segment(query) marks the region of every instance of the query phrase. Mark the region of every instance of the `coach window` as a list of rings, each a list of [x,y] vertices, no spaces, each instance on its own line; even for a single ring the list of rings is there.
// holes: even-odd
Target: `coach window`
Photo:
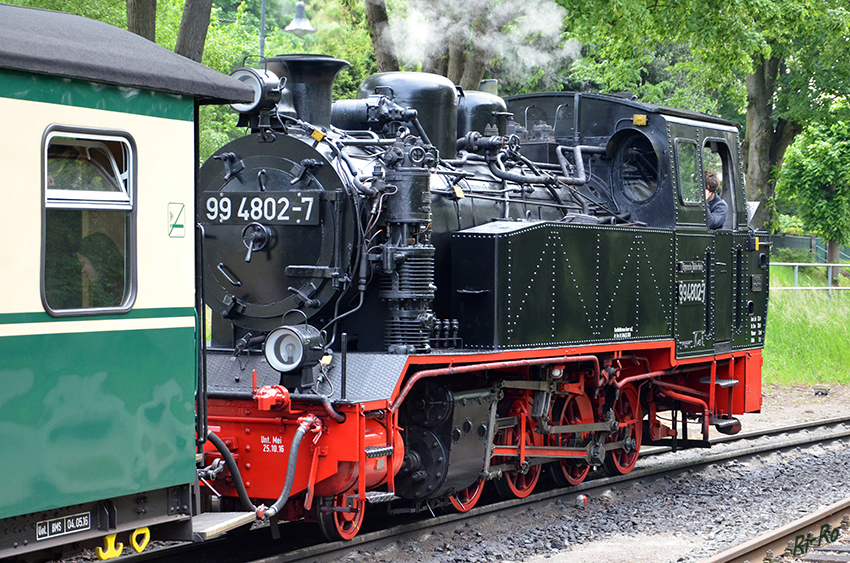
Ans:
[[[46,133],[43,150],[43,191],[44,195],[42,299],[48,312],[55,316],[81,314],[125,312],[129,310],[135,297],[134,284],[135,271],[134,258],[134,143],[129,136],[54,129]]]
[[[697,157],[697,146],[694,142],[686,140],[678,139],[676,143],[676,155],[677,173],[679,193],[682,202],[686,205],[699,205],[703,198],[702,190],[701,188],[702,184],[699,173],[699,165]]]

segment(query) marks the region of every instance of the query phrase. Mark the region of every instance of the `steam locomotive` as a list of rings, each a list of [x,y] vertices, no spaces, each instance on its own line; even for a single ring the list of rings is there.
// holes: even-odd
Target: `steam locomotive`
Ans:
[[[643,104],[627,97],[572,93],[529,94],[503,99],[484,92],[461,92],[444,77],[411,72],[376,74],[362,82],[357,99],[330,102],[333,79],[348,63],[330,57],[293,55],[267,58],[259,69],[239,69],[233,75],[255,91],[253,103],[234,105],[250,133],[226,145],[202,166],[196,208],[201,227],[204,301],[211,311],[211,336],[206,351],[206,465],[200,472],[205,490],[268,521],[314,519],[329,539],[350,539],[358,533],[367,504],[389,503],[389,511],[415,511],[445,505],[469,511],[489,481],[504,498],[529,496],[546,469],[560,485],[580,484],[594,465],[620,475],[634,468],[642,444],[707,446],[709,425],[729,434],[741,429],[735,414],[759,410],[761,357],[768,295],[768,252],[747,222],[736,124],[705,115]],[[704,171],[717,173],[729,211],[721,230],[707,229]],[[688,421],[699,423],[701,439],[688,437]]]
[[[4,271],[0,285],[0,457],[9,461],[0,506],[0,558],[41,559],[98,542],[97,557],[113,558],[127,545],[142,552],[151,538],[200,541],[256,522],[315,521],[329,539],[350,539],[359,532],[368,504],[404,513],[439,508],[470,510],[490,483],[504,497],[531,495],[545,471],[560,485],[579,484],[595,466],[619,475],[633,470],[642,445],[706,446],[709,426],[731,434],[741,427],[735,415],[760,409],[760,371],[768,293],[768,255],[759,233],[748,229],[736,125],[719,119],[610,96],[558,92],[501,98],[482,92],[460,92],[444,78],[416,73],[379,74],[364,80],[357,99],[331,103],[331,83],[346,62],[323,56],[276,56],[226,77],[120,29],[67,14],[0,4],[0,122],[8,133],[0,141],[9,215],[0,225]],[[197,170],[199,105],[231,102],[246,130]],[[720,230],[707,229],[703,174],[710,169],[720,178],[729,216]]]

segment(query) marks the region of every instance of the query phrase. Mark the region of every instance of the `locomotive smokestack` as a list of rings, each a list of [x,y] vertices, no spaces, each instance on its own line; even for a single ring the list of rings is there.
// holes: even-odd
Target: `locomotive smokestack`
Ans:
[[[279,76],[287,77],[286,87],[292,92],[294,105],[298,118],[317,126],[330,126],[332,99],[332,88],[336,75],[350,64],[346,61],[323,55],[284,55],[266,59],[267,69]]]

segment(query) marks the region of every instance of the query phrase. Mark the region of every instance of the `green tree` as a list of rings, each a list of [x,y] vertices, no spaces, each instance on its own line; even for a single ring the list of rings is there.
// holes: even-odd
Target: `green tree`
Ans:
[[[850,243],[850,121],[832,120],[810,124],[797,138],[788,151],[778,177],[777,194],[796,200],[798,210],[807,230],[821,234],[828,241],[827,258],[828,262],[838,262],[840,245]],[[835,109],[842,110],[841,103]]]
[[[850,94],[850,58],[846,54],[847,39],[850,34],[850,15],[843,0],[691,0],[669,3],[651,0],[558,0],[567,10],[568,32],[583,42],[596,46],[599,52],[597,59],[608,65],[607,76],[635,83],[645,67],[644,54],[647,48],[665,42],[690,46],[693,67],[699,70],[691,76],[700,78],[705,88],[729,92],[745,92],[744,109],[746,124],[743,148],[748,200],[767,203],[774,197],[775,173],[793,139],[807,124],[828,114],[829,100]],[[753,222],[760,225],[770,222],[772,205],[762,205]]]

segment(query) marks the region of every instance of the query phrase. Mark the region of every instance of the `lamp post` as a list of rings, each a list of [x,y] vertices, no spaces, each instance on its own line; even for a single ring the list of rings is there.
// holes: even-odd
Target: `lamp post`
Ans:
[[[310,23],[306,16],[305,9],[305,4],[303,0],[299,0],[296,2],[295,17],[289,25],[284,30],[302,38],[308,34],[317,32],[316,30]]]
[[[315,28],[313,28],[306,16],[305,3],[301,0],[296,1],[295,17],[289,25],[284,30],[302,38],[308,34],[317,32]],[[264,59],[266,28],[265,24],[266,12],[266,0],[262,0],[261,7],[261,23],[260,46],[260,60]]]
[[[265,34],[266,30],[265,26],[266,6],[266,0],[262,0],[261,7],[261,24],[260,47],[260,60],[264,60]]]

